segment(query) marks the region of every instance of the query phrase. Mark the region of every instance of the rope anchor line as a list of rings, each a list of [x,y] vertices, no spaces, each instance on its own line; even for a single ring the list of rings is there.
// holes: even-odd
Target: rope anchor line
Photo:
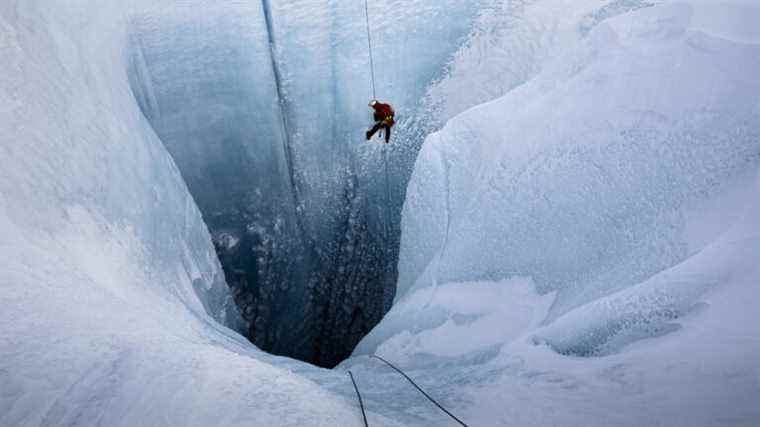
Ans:
[[[368,49],[370,63],[371,77],[371,85],[372,89],[373,99],[377,99],[376,92],[374,63],[372,43],[370,26],[368,6],[368,0],[365,0],[365,15],[367,35]]]
[[[366,415],[362,398],[352,372],[349,369],[348,373],[352,382],[353,386],[358,397],[359,402],[365,427],[368,427],[368,423]]]
[[[413,381],[408,375],[391,363],[381,357],[373,354],[371,357],[380,360],[396,371],[409,381],[421,394],[459,424],[464,427],[468,427],[467,425],[435,400]],[[359,401],[365,427],[368,427],[368,423],[362,398],[352,373],[349,369],[348,373],[352,382]]]
[[[376,355],[372,355],[371,357],[375,358],[385,363],[404,377],[424,396],[430,401],[454,420],[464,427],[468,427],[466,424],[445,408],[429,395],[420,387],[405,373],[400,369],[381,357]]]

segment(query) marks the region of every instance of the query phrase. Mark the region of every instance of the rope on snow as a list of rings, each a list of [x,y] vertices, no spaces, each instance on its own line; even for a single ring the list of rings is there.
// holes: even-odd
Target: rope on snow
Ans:
[[[351,371],[349,369],[348,373],[353,384],[353,386],[358,397],[359,402],[363,418],[364,424],[365,427],[368,427],[368,423],[363,403],[362,397],[360,393],[357,385],[354,379],[354,377]]]
[[[411,378],[400,369],[381,357],[376,355],[370,356],[383,362],[399,373],[407,379],[415,388],[440,409],[461,425],[465,427],[469,427],[465,423],[458,418],[446,409],[440,404],[436,401],[414,382]]]

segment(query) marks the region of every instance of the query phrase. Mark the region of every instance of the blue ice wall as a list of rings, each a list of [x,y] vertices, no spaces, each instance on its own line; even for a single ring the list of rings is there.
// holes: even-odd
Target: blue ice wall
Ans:
[[[364,141],[364,131],[370,124],[371,115],[367,103],[372,97],[364,2],[313,0],[236,3],[220,8],[198,1],[161,1],[151,8],[134,13],[131,22],[129,73],[133,91],[147,118],[176,161],[213,234],[219,256],[249,328],[248,338],[265,350],[329,366],[341,360],[380,319],[394,297],[403,190],[417,149],[403,145],[409,138],[398,138],[398,146]],[[394,103],[401,121],[413,116],[428,85],[439,76],[467,33],[482,3],[451,1],[368,2],[376,69],[377,98]]]

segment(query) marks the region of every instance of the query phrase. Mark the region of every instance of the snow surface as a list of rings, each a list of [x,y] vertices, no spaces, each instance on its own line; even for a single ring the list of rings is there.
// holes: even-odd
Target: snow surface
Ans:
[[[138,109],[128,85],[124,51],[126,10],[117,4],[66,0],[3,2],[0,8],[0,218],[0,426],[60,425],[339,425],[357,415],[352,407],[302,377],[263,361],[260,352],[223,324],[235,327],[238,320],[206,227],[175,166]]]
[[[537,75],[498,98],[452,117],[441,131],[428,136],[416,164],[404,206],[398,288],[395,305],[377,328],[361,342],[349,364],[361,361],[361,355],[377,353],[408,368],[430,388],[449,398],[456,414],[476,425],[756,425],[760,420],[760,327],[752,315],[760,284],[760,210],[760,84],[755,77],[760,69],[760,40],[753,22],[760,17],[760,8],[752,2],[669,2],[651,6],[633,5],[559,45],[561,55],[546,59]],[[482,84],[491,92],[477,93],[478,84],[458,87],[455,81],[477,81],[478,70],[495,80],[491,66],[477,51],[483,45],[471,42],[451,67],[452,73],[430,92],[442,105],[497,95],[500,88]],[[537,2],[527,7],[546,17],[559,2]],[[507,33],[493,43],[508,52],[518,48]],[[577,9],[561,9],[565,16],[587,16],[581,1]],[[517,80],[509,73],[500,79],[508,86]]]
[[[347,369],[351,368],[364,395],[371,425],[446,425],[449,420],[387,366],[365,356],[376,352],[400,366],[435,398],[471,425],[757,425],[760,421],[760,330],[754,314],[760,281],[760,84],[756,78],[760,65],[760,7],[748,0],[646,4],[634,1],[588,2],[547,1],[494,3],[492,20],[485,15],[437,84],[408,88],[410,99],[434,96],[447,125],[427,139],[415,167],[404,209],[399,288],[394,308],[345,363],[331,372],[260,352],[233,330],[241,326],[205,224],[174,163],[138,107],[157,88],[135,91],[132,27],[159,11],[181,22],[211,6],[205,2],[97,2],[82,0],[28,0],[0,2],[0,297],[0,425],[362,425]],[[483,33],[503,16],[528,26],[504,24],[487,46],[495,52],[521,52],[525,73],[497,73],[507,56],[477,55]],[[296,22],[304,18],[295,4],[286,14]]]

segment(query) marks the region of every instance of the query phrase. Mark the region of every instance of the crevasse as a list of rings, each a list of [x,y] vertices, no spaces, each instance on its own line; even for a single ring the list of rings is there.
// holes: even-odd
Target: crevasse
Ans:
[[[226,276],[248,326],[247,335],[260,348],[330,367],[344,359],[387,310],[394,294],[398,245],[398,219],[407,173],[394,173],[399,168],[385,164],[397,157],[413,157],[414,150],[388,154],[397,149],[363,141],[362,136],[369,117],[370,79],[363,4],[347,1],[251,2],[218,8],[201,1],[182,3],[169,2],[140,6],[130,17],[130,81],[142,110],[178,165],[212,232]],[[468,3],[450,2],[373,5],[371,27],[374,32],[379,93],[407,116],[413,115],[425,86],[439,74],[481,6],[479,1]],[[423,10],[446,21],[419,18]]]
[[[370,425],[442,425],[449,420],[393,371],[365,356],[376,353],[400,366],[437,400],[470,425],[755,425],[758,419],[760,335],[756,321],[760,139],[757,79],[760,11],[752,1],[670,2],[543,0],[531,2],[371,2],[381,90],[404,115],[391,148],[361,142],[369,93],[360,3],[323,1],[209,3],[205,1],[115,2],[32,0],[0,4],[0,398],[0,425],[361,425],[361,415],[345,370],[351,368],[364,395]],[[392,308],[345,362],[332,371],[261,352],[236,330],[277,354],[296,347],[298,357],[334,361],[351,348],[324,345],[336,333],[357,340],[393,301]],[[396,240],[400,239],[397,291],[394,298]],[[404,200],[403,215],[387,208]]]

